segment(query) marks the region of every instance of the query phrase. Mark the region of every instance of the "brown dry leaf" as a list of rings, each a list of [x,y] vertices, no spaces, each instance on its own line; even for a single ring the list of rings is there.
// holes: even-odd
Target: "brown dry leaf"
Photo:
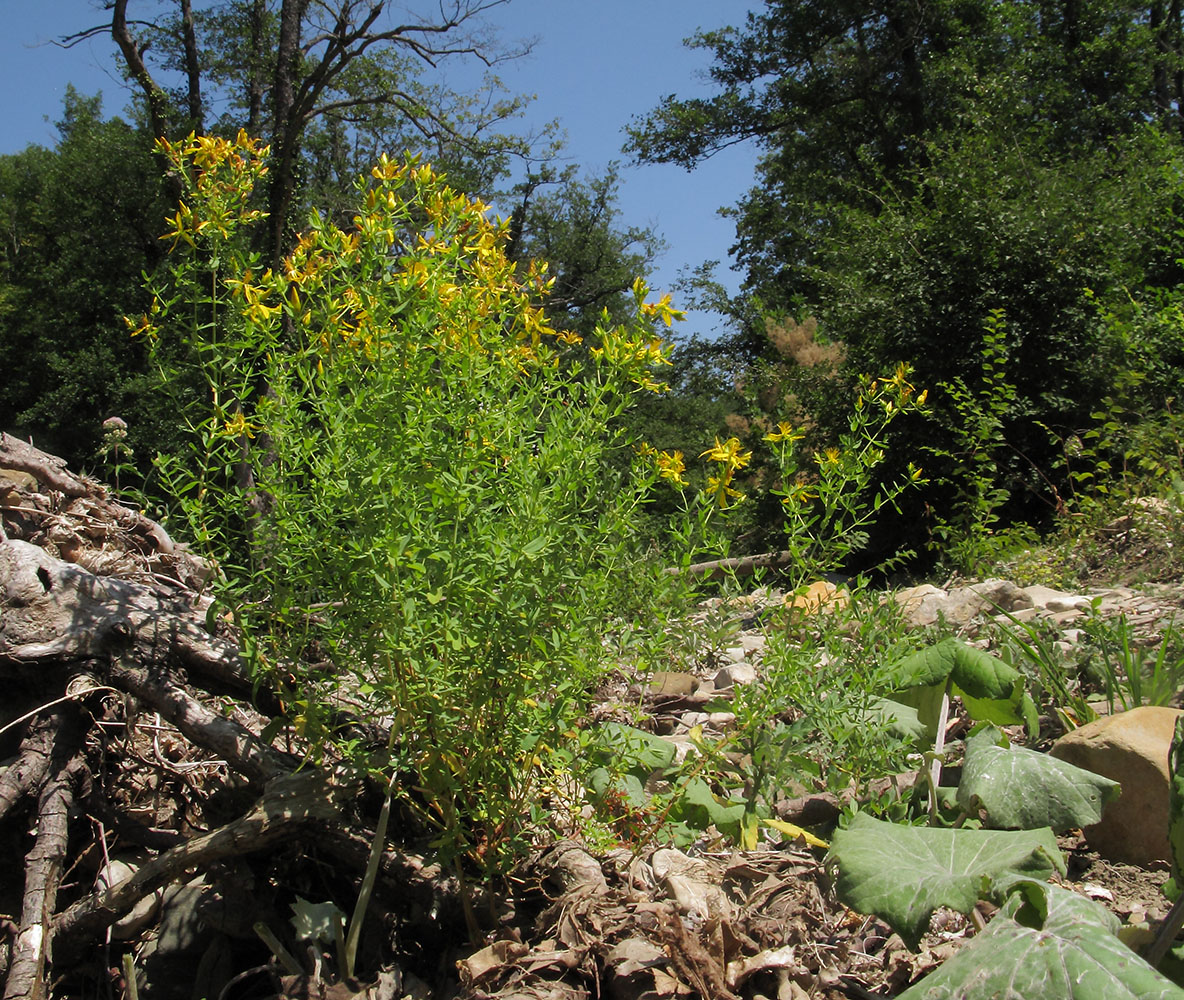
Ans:
[[[764,951],[757,955],[729,963],[727,970],[728,986],[735,990],[742,986],[744,982],[754,974],[772,969],[788,969],[795,970],[799,968],[796,958],[795,946],[789,945],[777,949]]]
[[[527,954],[530,950],[529,946],[518,942],[504,940],[495,942],[465,959],[459,960],[457,966],[461,981],[464,986],[470,987],[496,970],[501,969],[513,964],[515,960]]]

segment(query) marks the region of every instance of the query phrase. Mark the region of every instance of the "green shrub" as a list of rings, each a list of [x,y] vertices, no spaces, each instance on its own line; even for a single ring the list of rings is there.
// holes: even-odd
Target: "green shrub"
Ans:
[[[168,237],[174,242],[169,280],[157,287],[153,312],[132,323],[169,371],[200,371],[206,395],[176,401],[192,435],[190,451],[162,458],[160,468],[192,538],[222,566],[219,605],[240,625],[255,669],[280,690],[289,723],[311,756],[344,756],[385,775],[398,773],[404,805],[418,815],[447,855],[466,854],[495,871],[520,847],[543,803],[579,764],[575,729],[587,692],[604,667],[601,634],[623,603],[682,582],[641,565],[632,553],[633,519],[659,477],[679,480],[681,457],[634,446],[621,421],[637,394],[654,390],[668,351],[653,326],[676,315],[666,300],[648,304],[644,283],[636,282],[634,316],[623,326],[600,326],[588,340],[550,327],[539,303],[549,287],[544,267],[518,268],[504,256],[505,228],[488,220],[484,206],[456,194],[427,165],[383,159],[357,187],[357,210],[347,230],[315,215],[278,270],[264,269],[249,249],[253,229],[266,221],[252,199],[267,153],[241,132],[236,142],[198,137],[160,147],[187,190]],[[390,747],[366,748],[336,722],[338,708],[390,727]],[[622,451],[632,456],[618,475],[605,474]]]

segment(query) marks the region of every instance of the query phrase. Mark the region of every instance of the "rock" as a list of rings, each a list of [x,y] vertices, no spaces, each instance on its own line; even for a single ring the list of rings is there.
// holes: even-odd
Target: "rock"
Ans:
[[[139,900],[133,908],[112,925],[112,937],[121,940],[127,940],[133,938],[156,919],[160,911],[163,889],[157,891]],[[132,877],[138,866],[117,858],[113,858],[100,868],[97,878],[97,887],[103,890],[113,887]]]
[[[820,580],[812,583],[802,591],[787,597],[786,602],[790,608],[804,615],[811,615],[823,608],[834,610],[845,607],[849,602],[849,598],[833,583],[827,580]]]
[[[755,668],[746,662],[730,663],[719,670],[713,679],[714,687],[718,690],[726,690],[738,685],[745,685],[755,682],[757,675]]]
[[[1182,714],[1179,710],[1161,707],[1145,706],[1095,721],[1063,736],[1050,751],[1053,756],[1119,782],[1123,788],[1120,798],[1107,807],[1100,822],[1084,831],[1089,844],[1107,859],[1145,866],[1152,861],[1171,861],[1168,837],[1169,799],[1168,756],[1176,719]]]
[[[1090,606],[1092,598],[1081,595],[1074,595],[1047,587],[1039,585],[1035,585],[1024,588],[1023,592],[1029,597],[1033,606],[1053,613],[1084,609]]]
[[[655,694],[673,696],[688,695],[693,693],[698,685],[698,680],[694,675],[684,672],[662,671],[655,671],[650,676],[649,689]]]
[[[936,623],[938,619],[938,611],[947,596],[946,591],[931,584],[924,584],[896,592],[895,598],[902,610],[903,615],[910,624],[916,627],[923,627]]]
[[[1032,603],[1026,594],[1012,582],[1000,579],[992,579],[950,591],[938,608],[939,616],[951,625],[960,626],[967,624],[978,615],[993,614],[1003,611],[1011,612],[1031,607]]]

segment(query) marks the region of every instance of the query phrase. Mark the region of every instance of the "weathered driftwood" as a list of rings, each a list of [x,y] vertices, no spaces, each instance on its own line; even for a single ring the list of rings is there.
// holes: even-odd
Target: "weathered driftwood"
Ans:
[[[145,546],[155,551],[172,555],[178,550],[163,527],[140,512],[117,503],[109,497],[105,488],[95,480],[75,475],[66,468],[66,462],[4,432],[0,432],[0,468],[17,470],[31,476],[45,488],[71,498],[87,498],[93,506],[93,516],[143,539]],[[4,532],[0,526],[0,538]]]
[[[50,955],[59,969],[91,948],[106,928],[148,893],[218,859],[253,852],[295,836],[317,845],[353,875],[364,869],[372,834],[364,825],[351,829],[342,808],[346,778],[309,768],[294,774],[299,760],[272,747],[250,728],[205,704],[203,693],[234,694],[275,715],[284,710],[276,697],[252,679],[237,644],[206,629],[207,602],[190,585],[208,570],[172,542],[160,526],[109,497],[98,483],[71,474],[63,462],[7,435],[0,435],[0,468],[17,469],[33,477],[43,492],[0,481],[0,681],[29,692],[37,701],[0,716],[0,728],[32,708],[16,758],[0,775],[0,820],[13,821],[18,801],[35,800],[36,841],[27,858],[23,911],[3,989],[3,999],[48,994]],[[195,747],[214,755],[261,790],[262,798],[245,815],[207,834],[188,839],[178,831],[152,830],[119,813],[75,755],[92,716],[79,710],[66,682],[83,671],[162,717]],[[76,802],[109,827],[128,830],[130,840],[163,851],[121,884],[96,891],[55,916],[58,883],[69,848],[66,815]],[[413,856],[389,850],[383,854],[380,880],[423,902],[425,911],[451,907],[452,882]],[[117,564],[123,576],[93,570],[99,548],[128,556]],[[341,716],[361,736],[386,742],[387,733]]]

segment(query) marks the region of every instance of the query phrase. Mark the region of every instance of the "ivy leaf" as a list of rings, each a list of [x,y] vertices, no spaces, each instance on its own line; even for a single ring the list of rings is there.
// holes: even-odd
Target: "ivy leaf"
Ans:
[[[834,833],[829,857],[838,868],[837,890],[840,900],[859,912],[879,915],[895,929],[910,947],[916,948],[934,910],[944,905],[964,913],[971,910],[992,878],[1012,871],[1044,879],[1055,870],[1065,874],[1065,865],[1051,829],[1012,832],[941,829],[903,826],[857,814],[848,828]]]
[[[986,810],[990,827],[1009,829],[1033,829],[1047,826],[1058,832],[1099,823],[1104,807],[1121,794],[1118,783],[1042,753],[997,745],[1003,734],[989,726],[968,738],[962,775],[957,794],[958,806],[968,812],[974,812],[977,805]]]
[[[1184,1000],[1184,991],[1147,964],[1115,936],[1119,922],[1104,907],[1071,891],[1024,878],[1011,883],[1007,901],[986,930],[926,978],[900,995],[899,1000],[936,1000],[955,996],[967,1000],[1114,1000]],[[1017,919],[1021,913],[1036,917],[1035,927]],[[1030,905],[1034,893],[1044,898],[1041,906]]]

